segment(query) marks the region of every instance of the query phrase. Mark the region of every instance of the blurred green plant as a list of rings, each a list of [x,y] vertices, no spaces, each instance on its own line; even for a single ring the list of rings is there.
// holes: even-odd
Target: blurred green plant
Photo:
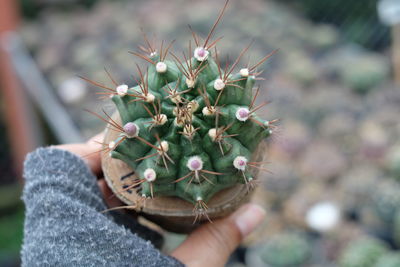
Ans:
[[[297,233],[287,232],[285,233],[278,234],[272,237],[263,245],[259,251],[262,260],[267,266],[276,267],[301,266],[306,263],[309,259],[311,255],[311,250],[310,245],[308,241],[303,235]]]
[[[73,7],[80,6],[86,7],[88,8],[94,5],[98,0],[73,0],[65,1],[61,0],[57,1],[51,1],[41,0],[43,1],[35,0],[19,0],[19,2],[21,10],[23,16],[27,18],[34,18],[45,8],[51,6],[55,6],[64,9],[68,9]]]
[[[380,257],[385,253],[387,249],[384,243],[377,239],[370,237],[365,237],[353,241],[346,246],[340,257],[339,262],[339,266],[344,267],[374,267]]]
[[[384,222],[389,223],[393,223],[396,212],[400,204],[400,185],[395,181],[390,179],[382,180],[376,188],[372,195],[372,201],[373,205],[372,206],[374,210],[380,219]]]
[[[358,93],[363,94],[367,93],[371,90],[377,88],[378,85],[388,78],[390,71],[388,63],[379,55],[367,54],[369,55],[355,56],[349,57],[339,64],[337,71],[340,78],[343,83],[354,91]]]
[[[389,28],[380,23],[376,10],[377,0],[350,1],[346,0],[325,1],[317,0],[284,0],[283,2],[291,3],[297,10],[301,10],[311,19],[316,22],[323,23],[331,23],[337,26],[342,31],[344,39],[348,41],[357,43],[369,49],[379,50],[388,46],[390,39]]]
[[[400,265],[400,253],[390,252],[381,256],[378,260],[374,267],[399,267]]]
[[[387,153],[386,158],[386,167],[390,175],[394,177],[396,180],[400,181],[400,145],[395,145],[397,146],[392,146],[389,152]]]
[[[18,208],[11,213],[6,215],[2,215],[0,218],[0,263],[6,260],[10,260],[10,257],[14,258],[18,256],[21,247],[23,236],[23,228],[24,214],[24,210],[22,204]]]
[[[21,190],[21,186],[18,184],[12,184],[14,185],[1,186],[0,189],[0,266],[3,261],[15,260],[13,259],[18,258],[19,253],[22,242],[23,232],[24,210],[23,205],[20,199]]]

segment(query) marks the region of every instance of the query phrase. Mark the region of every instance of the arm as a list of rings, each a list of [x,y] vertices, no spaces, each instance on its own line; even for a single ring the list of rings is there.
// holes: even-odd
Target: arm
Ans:
[[[94,174],[101,176],[100,154],[95,152],[101,149],[102,136],[98,135],[84,144],[70,144],[44,149],[39,149],[28,156],[25,165],[25,177],[26,181],[23,197],[26,207],[26,214],[22,252],[22,266],[182,266],[182,262],[191,267],[204,266],[224,266],[230,255],[236,248],[244,237],[251,233],[263,220],[265,212],[260,206],[253,204],[246,204],[229,216],[211,223],[204,224],[192,233],[188,237],[172,254],[175,258],[162,255],[148,240],[154,239],[154,232],[147,230],[131,218],[117,217],[101,213],[106,207],[104,199],[111,208],[122,204],[115,198],[108,198],[112,194],[103,179],[98,180],[98,188]],[[132,232],[114,222],[126,225]]]
[[[22,265],[27,266],[60,265],[75,266],[183,266],[178,261],[171,257],[163,255],[149,242],[114,222],[109,214],[100,212],[107,209],[102,199],[95,177],[81,158],[69,152],[54,148],[42,148],[28,155],[24,168],[26,182],[23,197],[26,207],[26,214],[24,234],[24,242],[22,250]]]

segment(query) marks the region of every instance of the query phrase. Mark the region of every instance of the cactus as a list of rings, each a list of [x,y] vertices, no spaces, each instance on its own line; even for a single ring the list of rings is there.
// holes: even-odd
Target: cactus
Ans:
[[[392,180],[386,178],[386,180],[382,181],[376,189],[372,196],[372,201],[373,205],[372,206],[379,217],[382,221],[389,224],[393,223],[396,212],[400,204],[400,186],[396,181]]]
[[[396,145],[396,146],[391,147],[390,151],[387,154],[386,165],[389,172],[395,179],[399,181],[400,179],[400,145]]]
[[[361,238],[353,241],[349,244],[347,246],[340,257],[339,262],[339,266],[344,267],[374,267],[380,257],[385,253],[387,249],[385,245],[380,241],[376,239],[368,237],[364,237],[366,238]]]
[[[400,253],[390,252],[381,256],[373,267],[396,267],[400,266]]]
[[[110,153],[111,157],[123,161],[135,171],[136,175],[122,190],[135,190],[144,198],[163,196],[175,196],[195,204],[195,210],[204,211],[207,207],[206,203],[214,195],[223,189],[238,184],[245,184],[250,187],[254,185],[255,179],[252,174],[252,168],[261,169],[261,162],[252,162],[252,155],[260,142],[271,134],[275,121],[265,121],[254,113],[265,104],[256,106],[255,102],[259,89],[253,94],[253,88],[259,74],[257,67],[267,60],[272,53],[262,58],[259,62],[241,69],[237,74],[233,72],[250,45],[246,47],[231,66],[222,67],[216,46],[219,39],[211,41],[214,30],[224,13],[228,0],[204,42],[192,31],[195,47],[190,40],[188,46],[189,54],[183,53],[183,60],[168,50],[172,47],[172,42],[167,46],[162,42],[159,50],[144,36],[146,47],[141,47],[143,53],[130,52],[150,64],[145,72],[137,65],[139,79],[135,79],[137,85],[132,87],[116,83],[112,76],[106,71],[114,86],[110,87],[86,80],[105,89],[104,96],[110,95],[117,108],[121,123],[105,113],[107,118],[99,117],[108,122],[110,129],[121,133],[117,139],[105,145],[105,151]],[[171,54],[171,59],[166,58]]]
[[[302,234],[290,232],[282,232],[284,233],[277,234],[271,237],[260,249],[261,259],[263,263],[263,266],[279,267],[298,266],[302,266],[307,263],[311,255],[311,249],[310,245],[308,241]]]

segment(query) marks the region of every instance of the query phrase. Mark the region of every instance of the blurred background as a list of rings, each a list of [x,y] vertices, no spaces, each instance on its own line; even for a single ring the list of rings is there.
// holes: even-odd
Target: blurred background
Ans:
[[[272,101],[260,114],[264,119],[281,119],[280,124],[267,152],[268,168],[273,174],[262,174],[261,183],[254,200],[267,208],[268,214],[264,225],[248,238],[232,257],[228,266],[340,266],[385,267],[400,266],[400,109],[400,0],[321,1],[317,0],[232,0],[216,34],[224,37],[218,47],[222,55],[234,57],[254,38],[250,58],[257,59],[279,48],[279,52],[265,63],[259,102]],[[85,111],[84,108],[97,112],[104,108],[112,111],[111,102],[99,100],[95,89],[76,76],[81,75],[96,81],[109,83],[103,69],[107,67],[118,80],[133,86],[134,67],[136,59],[127,53],[143,42],[140,27],[161,39],[169,41],[177,39],[174,50],[179,51],[191,37],[187,23],[203,36],[207,34],[224,1],[206,0],[199,1],[189,0],[108,1],[102,0],[1,0],[0,5],[0,130],[0,266],[18,266],[24,213],[20,199],[22,163],[26,153],[39,146],[85,140],[104,128],[104,123]],[[180,243],[185,236],[167,233],[164,250],[168,252]]]

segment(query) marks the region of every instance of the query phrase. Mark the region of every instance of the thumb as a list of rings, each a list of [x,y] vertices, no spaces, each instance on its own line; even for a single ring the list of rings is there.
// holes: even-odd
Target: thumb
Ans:
[[[188,266],[224,266],[230,255],[240,243],[242,239],[254,230],[263,220],[265,216],[265,210],[259,205],[249,203],[244,205],[228,217],[223,219],[218,220],[213,223],[208,223],[202,226],[189,235],[187,239],[172,253],[172,256],[176,258]]]

